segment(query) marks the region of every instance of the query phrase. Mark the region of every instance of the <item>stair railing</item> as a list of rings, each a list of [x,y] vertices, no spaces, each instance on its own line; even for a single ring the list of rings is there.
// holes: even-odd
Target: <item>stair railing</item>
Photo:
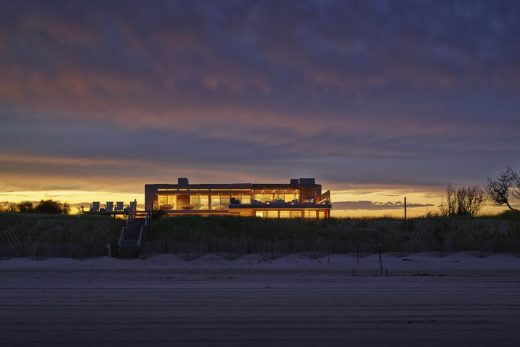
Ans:
[[[132,220],[135,219],[136,215],[136,211],[135,210],[131,210],[130,212],[129,210],[127,221],[127,223]]]
[[[121,231],[119,239],[117,244],[119,249],[120,248],[121,248],[122,243],[126,237],[128,226],[130,222],[134,217],[135,211],[130,211],[128,215],[128,217]]]
[[[137,245],[139,252],[140,254],[143,248],[143,241],[145,229],[144,225],[142,226],[141,226],[138,240]]]
[[[127,226],[126,224],[125,226],[123,226],[121,231],[119,239],[117,244],[119,249],[120,248],[121,248],[122,243],[125,238],[126,238]]]
[[[138,240],[137,245],[140,254],[142,253],[143,249],[144,241],[146,234],[146,233],[150,226],[151,213],[147,210],[145,217],[144,224],[141,226]]]

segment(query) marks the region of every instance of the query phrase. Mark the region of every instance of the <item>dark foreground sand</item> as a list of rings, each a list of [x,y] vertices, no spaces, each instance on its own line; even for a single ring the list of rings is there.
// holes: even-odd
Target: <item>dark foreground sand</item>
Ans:
[[[350,272],[303,271],[295,269],[261,271],[257,270],[217,269],[200,267],[196,269],[162,268],[75,268],[55,266],[41,266],[34,268],[9,267],[5,262],[0,272],[0,345],[5,346],[174,346],[197,346],[206,345],[229,346],[491,346],[520,346],[520,271],[494,274],[487,272],[480,276],[474,270],[470,275],[422,276],[405,275],[385,276],[355,276]]]

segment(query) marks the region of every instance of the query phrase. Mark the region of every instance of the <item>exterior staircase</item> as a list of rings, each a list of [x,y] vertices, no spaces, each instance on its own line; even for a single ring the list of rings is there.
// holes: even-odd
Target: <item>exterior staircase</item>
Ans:
[[[137,258],[142,255],[144,239],[145,239],[146,233],[149,227],[150,214],[144,211],[134,211],[129,213],[127,221],[125,225],[122,229],[118,243],[118,257],[123,258]]]

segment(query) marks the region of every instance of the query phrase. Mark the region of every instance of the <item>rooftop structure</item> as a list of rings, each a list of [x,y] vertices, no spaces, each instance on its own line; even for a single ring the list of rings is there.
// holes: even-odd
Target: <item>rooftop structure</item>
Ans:
[[[316,184],[314,178],[306,178],[292,179],[286,184],[258,184],[248,183],[226,184],[190,184],[188,178],[179,178],[177,184],[145,184],[145,211],[163,210],[170,215],[185,215],[189,214],[202,215],[220,215],[253,216],[269,218],[329,218],[331,208],[329,191],[322,194],[321,184]]]

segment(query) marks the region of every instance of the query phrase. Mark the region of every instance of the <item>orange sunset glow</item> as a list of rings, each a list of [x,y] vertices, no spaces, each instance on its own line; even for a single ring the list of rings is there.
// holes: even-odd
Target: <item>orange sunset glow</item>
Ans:
[[[0,23],[0,201],[20,202],[53,199],[79,206],[96,201],[136,200],[143,205],[145,183],[173,183],[177,177],[188,177],[196,183],[284,182],[290,177],[316,177],[325,190],[331,189],[332,216],[345,217],[378,216],[403,216],[402,200],[407,196],[409,217],[438,213],[448,183],[456,186],[485,185],[487,180],[508,165],[520,167],[519,110],[518,46],[515,42],[518,23],[502,13],[502,8],[441,7],[430,9],[411,3],[403,10],[398,4],[378,5],[360,2],[354,12],[347,4],[287,2],[287,6],[188,2],[168,2],[150,6],[144,3],[126,4],[81,2],[61,8],[58,3],[30,2],[22,4],[3,2]],[[489,204],[481,213],[492,214],[504,211]],[[379,19],[386,25],[374,27],[368,23]],[[482,19],[479,13],[494,13]],[[470,35],[477,27],[480,35]]]
[[[0,346],[116,346],[133,347],[198,346],[333,347],[342,346],[485,347],[520,346],[520,55],[520,0],[0,0]]]

